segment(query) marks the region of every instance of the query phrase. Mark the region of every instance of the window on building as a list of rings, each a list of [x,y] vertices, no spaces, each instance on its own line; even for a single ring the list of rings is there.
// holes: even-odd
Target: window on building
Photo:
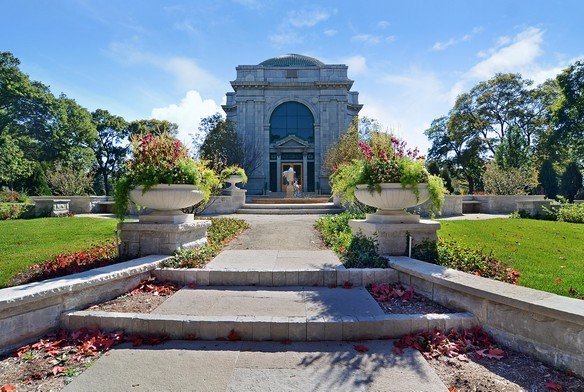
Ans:
[[[286,102],[278,106],[271,115],[270,124],[270,141],[275,142],[288,136],[293,135],[308,142],[314,142],[314,118],[308,108],[304,105],[300,103],[291,101],[292,102]]]

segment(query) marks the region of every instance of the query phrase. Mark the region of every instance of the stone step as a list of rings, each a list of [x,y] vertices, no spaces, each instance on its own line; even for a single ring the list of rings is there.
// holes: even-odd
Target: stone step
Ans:
[[[283,344],[279,342],[174,341],[169,341],[159,345],[134,347],[127,345],[117,346],[65,386],[63,392],[92,391],[124,391],[139,390],[162,391],[287,391],[310,391],[361,392],[374,391],[397,392],[409,391],[428,392],[447,392],[447,388],[419,352],[407,349],[400,355],[393,353],[393,343],[387,340],[364,342],[369,351],[365,353],[356,351],[354,342],[315,342]]]
[[[257,210],[268,209],[279,209],[283,210],[292,209],[327,209],[331,208],[336,209],[340,208],[334,205],[336,204],[329,202],[323,203],[307,203],[303,204],[293,203],[268,203],[246,204],[240,208],[244,210],[251,209]]]
[[[415,315],[403,314],[386,314],[375,316],[310,317],[294,316],[204,316],[132,313],[123,313],[96,311],[77,311],[61,315],[61,327],[72,330],[83,328],[97,328],[108,331],[121,330],[128,334],[157,335],[166,335],[173,339],[227,340],[232,329],[243,341],[348,341],[374,339],[398,338],[407,334],[439,328],[442,330],[454,328],[469,328],[477,324],[477,319],[470,313],[460,313]]]
[[[348,281],[353,287],[360,287],[369,285],[373,283],[390,283],[398,281],[398,273],[394,269],[386,268],[345,269],[341,266],[331,268],[294,270],[276,269],[272,270],[258,269],[235,270],[231,269],[171,269],[159,268],[152,271],[152,275],[160,280],[175,282],[183,285],[194,284],[198,286],[265,286],[269,287],[290,286],[308,286],[319,287],[342,286]]]
[[[313,208],[307,209],[303,208],[291,209],[281,209],[277,208],[261,209],[247,209],[241,208],[236,211],[236,213],[241,214],[250,214],[273,215],[297,215],[318,214],[322,215],[327,214],[338,214],[344,211],[343,209],[339,208]]]
[[[274,340],[309,341],[395,338],[413,332],[431,329],[435,327],[445,330],[472,326],[475,322],[475,317],[467,313],[433,314],[386,314],[365,288],[345,288],[299,287],[212,287],[192,289],[184,288],[175,293],[149,314],[133,313],[119,313],[96,311],[78,311],[66,314],[62,318],[63,327],[70,329],[93,327],[109,330],[120,329],[132,334],[165,334],[178,340],[194,336],[204,340],[227,338],[232,329],[244,340]]]

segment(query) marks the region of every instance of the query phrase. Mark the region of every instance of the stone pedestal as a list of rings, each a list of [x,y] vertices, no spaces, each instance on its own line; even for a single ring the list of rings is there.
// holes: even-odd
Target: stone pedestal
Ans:
[[[142,223],[137,223],[123,222],[118,225],[118,230],[120,234],[120,241],[119,252],[121,257],[133,258],[145,256],[153,254],[164,255],[172,255],[176,250],[197,248],[207,243],[207,229],[211,224],[211,220],[193,220],[192,222],[179,224]]]
[[[223,195],[232,197],[232,201],[236,211],[238,209],[245,204],[246,196],[246,190],[235,187],[234,188],[234,189],[229,188],[223,191]]]
[[[440,223],[435,221],[427,220],[420,220],[418,215],[402,214],[367,214],[367,219],[363,220],[350,220],[349,224],[352,229],[353,234],[360,233],[368,237],[377,239],[378,245],[378,253],[381,255],[390,255],[397,256],[408,255],[409,245],[408,236],[412,236],[412,246],[428,241],[437,241],[437,231],[440,227]]]

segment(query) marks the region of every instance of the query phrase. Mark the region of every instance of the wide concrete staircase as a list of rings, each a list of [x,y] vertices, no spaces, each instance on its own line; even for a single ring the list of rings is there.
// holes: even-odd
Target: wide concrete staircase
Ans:
[[[161,280],[173,281],[185,286],[150,313],[118,313],[88,310],[69,312],[62,317],[62,326],[71,329],[98,327],[105,330],[124,330],[127,334],[167,335],[174,340],[155,347],[123,347],[114,349],[66,387],[65,391],[92,390],[131,390],[138,385],[156,390],[253,391],[447,391],[446,387],[420,353],[409,349],[400,355],[393,352],[392,338],[436,327],[443,329],[469,327],[476,323],[475,316],[467,313],[433,314],[386,314],[368,292],[365,286],[374,282],[393,282],[398,280],[397,271],[390,269],[345,269],[338,261],[326,256],[325,251],[301,252],[282,251],[274,254],[257,254],[253,261],[240,263],[234,258],[210,262],[206,269],[157,269],[151,273]],[[112,371],[122,366],[125,372]]]

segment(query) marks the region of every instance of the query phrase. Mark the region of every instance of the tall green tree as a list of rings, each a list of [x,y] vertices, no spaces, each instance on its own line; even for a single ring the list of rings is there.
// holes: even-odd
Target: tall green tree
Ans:
[[[438,161],[444,166],[449,168],[450,172],[465,179],[468,185],[468,189],[469,193],[474,193],[484,167],[484,162],[482,155],[485,148],[480,137],[478,137],[472,125],[473,117],[457,116],[447,116],[439,118],[433,121],[429,129],[425,131],[426,136],[430,139],[432,145],[428,153],[428,159]]]
[[[124,164],[128,150],[127,140],[129,135],[129,129],[128,124],[122,117],[110,114],[107,110],[98,109],[92,113],[92,120],[97,132],[97,136],[91,147],[95,155],[95,162],[97,170],[97,174],[103,179],[104,188],[106,195],[111,195],[111,181],[117,177]]]
[[[578,192],[583,186],[583,176],[576,162],[571,162],[566,168],[564,172],[561,177],[561,190],[563,195],[572,203],[575,197]]]
[[[570,159],[578,161],[580,165],[584,165],[584,61],[581,60],[576,62],[558,75],[557,80],[561,93],[560,97],[554,106],[554,117],[557,131],[552,140],[552,144],[563,147]]]
[[[544,161],[540,168],[538,176],[538,180],[544,190],[546,197],[550,199],[556,199],[558,192],[558,180],[557,173],[554,168],[552,161],[549,159]]]
[[[225,119],[218,113],[203,119],[202,118],[199,128],[199,138],[193,140],[193,144],[198,145],[198,153],[199,157],[210,162],[210,166],[214,171],[219,172],[225,167],[233,165],[238,165],[244,169],[248,176],[253,174],[263,163],[261,146],[254,144],[253,141],[247,141],[237,134],[235,124]]]
[[[14,186],[15,182],[32,174],[33,166],[33,162],[25,158],[25,156],[13,137],[8,134],[0,134],[0,182],[8,184],[10,190],[14,190]]]
[[[130,136],[135,135],[143,135],[149,133],[155,135],[159,135],[167,133],[174,137],[178,134],[178,125],[169,121],[165,120],[151,119],[144,119],[130,122],[129,127],[129,132]]]

